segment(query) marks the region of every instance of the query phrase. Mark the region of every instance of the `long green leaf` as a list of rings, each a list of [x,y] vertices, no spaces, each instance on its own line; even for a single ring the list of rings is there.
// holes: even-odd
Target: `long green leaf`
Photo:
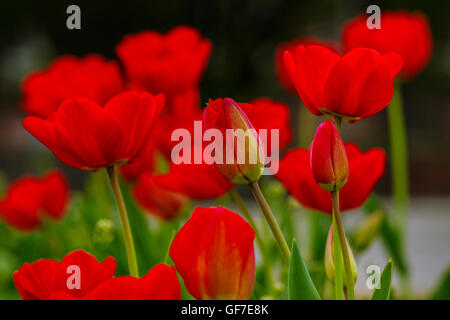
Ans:
[[[316,288],[314,285],[310,275],[302,257],[299,249],[294,238],[292,245],[291,252],[291,256],[289,265],[288,280],[288,300],[320,300],[320,297]]]
[[[391,257],[387,263],[381,275],[380,283],[380,287],[379,289],[375,289],[372,296],[372,300],[389,300],[390,296],[391,288],[391,283],[393,268],[393,262]]]

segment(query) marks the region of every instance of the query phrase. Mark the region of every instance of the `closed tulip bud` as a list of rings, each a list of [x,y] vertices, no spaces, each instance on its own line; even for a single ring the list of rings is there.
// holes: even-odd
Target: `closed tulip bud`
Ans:
[[[319,126],[309,150],[310,160],[310,165],[315,179],[319,186],[328,191],[333,192],[337,191],[343,187],[347,181],[349,172],[348,167],[348,161],[345,148],[339,133],[331,121],[327,120]]]
[[[229,98],[224,99],[210,100],[208,105],[204,112],[204,122],[207,129],[218,129],[222,134],[223,149],[218,151],[223,151],[220,158],[221,163],[216,162],[217,169],[230,181],[239,184],[247,184],[253,182],[258,181],[264,169],[264,156],[258,134],[247,116],[246,111],[248,112],[254,107],[249,104],[240,104]],[[217,160],[217,153],[215,157]]]
[[[255,279],[255,258],[253,241],[255,236],[253,229],[245,220],[236,213],[222,207],[213,207],[207,208],[197,207],[191,217],[176,235],[171,246],[170,255],[178,272],[183,279],[187,290],[197,299],[249,299],[252,293]]]
[[[334,255],[333,238],[333,227],[331,226],[328,234],[325,251],[325,269],[327,277],[330,281],[334,283],[335,275]],[[356,283],[357,277],[358,272],[355,259],[351,249],[346,239],[347,248],[348,247],[350,262],[352,273],[353,279],[353,283]],[[346,277],[344,273],[344,285],[346,285]],[[342,263],[343,265],[343,260]]]

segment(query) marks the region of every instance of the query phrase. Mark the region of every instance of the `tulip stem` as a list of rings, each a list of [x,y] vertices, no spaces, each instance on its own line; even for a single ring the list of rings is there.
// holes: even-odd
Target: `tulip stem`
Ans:
[[[255,233],[255,239],[260,250],[262,262],[266,271],[265,273],[267,281],[270,287],[272,286],[273,280],[270,268],[271,263],[269,259],[268,259],[266,247],[264,240],[262,239],[256,226],[256,224],[252,216],[245,203],[241,197],[235,189],[230,189],[229,193],[231,197],[247,220],[250,225],[253,229]]]
[[[343,259],[347,282],[347,290],[349,300],[354,300],[354,288],[352,272],[349,253],[344,229],[340,213],[339,202],[339,191],[335,191],[331,193],[332,202],[333,210],[333,215],[335,219],[337,227],[339,238],[340,246],[342,251],[342,255]]]
[[[393,204],[397,218],[397,221],[403,233],[407,220],[408,202],[409,194],[408,160],[407,139],[400,85],[398,82],[395,82],[395,88],[392,100],[387,109],[388,113],[390,140],[391,161],[392,171]]]
[[[289,247],[287,243],[276,219],[270,207],[261,190],[257,181],[256,181],[249,184],[251,188],[253,194],[258,203],[265,218],[276,240],[284,259],[286,263],[289,263],[290,257],[290,251]]]
[[[117,174],[116,167],[113,165],[106,168],[116,202],[120,218],[126,251],[129,269],[130,275],[137,278],[139,277],[138,267],[136,255],[132,233],[129,221],[128,216],[123,197],[120,187]]]

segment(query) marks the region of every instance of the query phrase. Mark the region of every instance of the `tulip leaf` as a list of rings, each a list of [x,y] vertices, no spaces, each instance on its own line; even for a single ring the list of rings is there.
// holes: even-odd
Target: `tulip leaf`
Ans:
[[[391,282],[393,270],[393,262],[391,257],[387,263],[381,275],[380,281],[379,284],[379,288],[375,289],[372,296],[372,300],[388,300],[390,299],[391,287]]]
[[[432,294],[431,299],[434,300],[449,300],[450,298],[450,266],[444,273],[439,282],[439,284]]]
[[[288,300],[320,300],[320,297],[316,288],[314,285],[296,242],[294,238],[291,249],[291,256],[289,265],[288,280]]]

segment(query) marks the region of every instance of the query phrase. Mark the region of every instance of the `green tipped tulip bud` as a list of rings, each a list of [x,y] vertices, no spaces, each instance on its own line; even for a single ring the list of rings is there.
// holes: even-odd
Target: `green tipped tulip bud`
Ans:
[[[258,181],[264,169],[264,156],[259,136],[243,109],[250,109],[254,106],[247,104],[240,104],[229,98],[224,99],[210,100],[207,107],[204,111],[204,123],[207,129],[218,129],[222,133],[223,145],[222,163],[216,163],[218,170],[230,181],[237,184],[247,184]]]
[[[328,234],[325,251],[325,269],[327,277],[334,284],[335,274],[334,254],[333,237],[333,227],[331,226]],[[349,253],[350,262],[352,273],[353,279],[353,283],[356,283],[357,277],[357,268],[355,259],[351,249],[346,239],[346,241]],[[344,286],[346,286],[347,280],[344,274]],[[343,260],[342,263],[343,265]]]

